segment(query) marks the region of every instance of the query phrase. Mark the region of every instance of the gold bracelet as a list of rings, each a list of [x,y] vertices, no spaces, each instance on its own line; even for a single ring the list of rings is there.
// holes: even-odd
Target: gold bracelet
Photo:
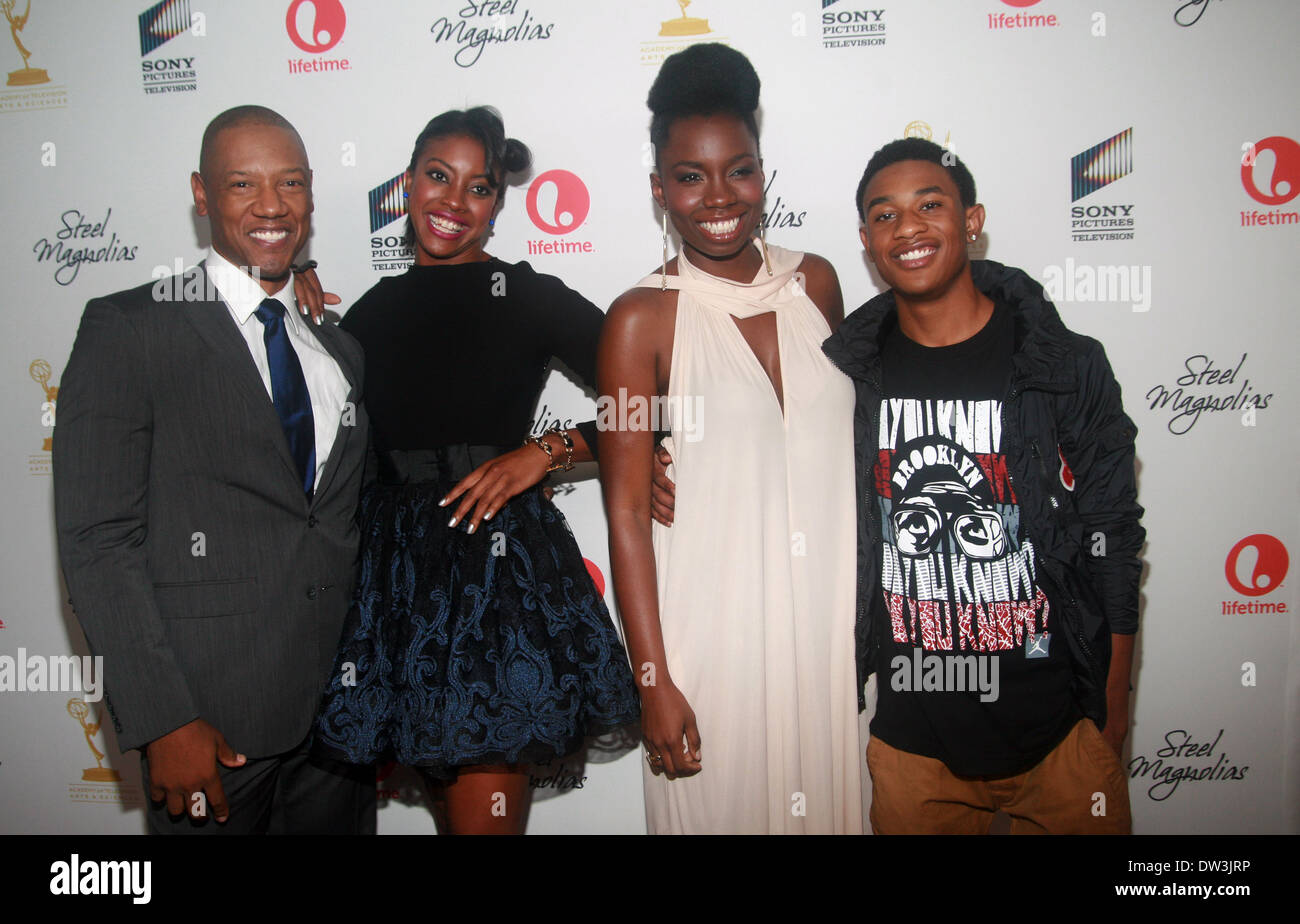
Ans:
[[[529,436],[523,441],[522,446],[534,445],[546,453],[548,461],[547,473],[553,471],[557,466],[554,460],[553,451],[549,444],[542,438],[533,436]]]
[[[562,466],[564,471],[570,471],[574,466],[573,458],[575,446],[573,441],[566,430],[561,427],[559,421],[555,421],[546,432],[553,433],[559,436],[564,445],[566,454],[564,462]]]

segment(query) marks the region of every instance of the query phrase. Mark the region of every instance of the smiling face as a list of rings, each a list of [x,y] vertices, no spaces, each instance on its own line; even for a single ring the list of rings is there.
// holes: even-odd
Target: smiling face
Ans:
[[[499,203],[498,182],[486,172],[484,147],[475,139],[460,135],[432,138],[423,147],[406,182],[408,213],[417,243],[415,261],[419,265],[466,263],[485,259],[483,246]]]
[[[979,235],[984,219],[983,206],[963,207],[957,187],[942,165],[922,160],[905,160],[883,168],[873,177],[863,193],[865,221],[860,231],[862,242],[884,280],[899,297],[914,300],[930,300],[942,297],[969,266],[966,245],[971,235]]]
[[[727,114],[683,117],[672,124],[667,142],[658,153],[658,173],[651,176],[652,194],[681,236],[683,245],[702,258],[703,268],[715,275],[748,282],[761,259],[749,244],[761,220],[764,186],[757,141],[741,119]]]
[[[204,173],[192,174],[192,191],[197,212],[210,220],[212,249],[236,266],[257,271],[262,288],[270,295],[282,288],[289,278],[293,259],[308,239],[313,207],[310,170],[303,145],[295,132],[276,125],[245,123],[226,127],[213,139]]]

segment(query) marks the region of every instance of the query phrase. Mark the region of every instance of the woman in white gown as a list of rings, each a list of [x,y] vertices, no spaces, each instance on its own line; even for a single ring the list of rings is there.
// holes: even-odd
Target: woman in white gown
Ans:
[[[822,355],[821,344],[843,317],[842,299],[833,269],[821,257],[790,252],[754,239],[761,225],[764,184],[754,118],[760,82],[745,57],[724,45],[694,45],[666,60],[650,94],[656,162],[651,193],[682,238],[682,252],[613,303],[602,335],[598,377],[605,413],[598,421],[614,584],[642,703],[647,819],[651,833],[858,833],[862,830],[853,630],[855,611],[855,509],[851,383]],[[637,416],[637,408],[662,410],[659,426],[671,433],[677,516],[672,529],[650,524],[651,449],[657,415]]]

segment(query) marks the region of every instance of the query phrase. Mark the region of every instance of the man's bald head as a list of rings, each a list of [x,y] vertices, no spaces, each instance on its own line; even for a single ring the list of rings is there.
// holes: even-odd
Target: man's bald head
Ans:
[[[219,114],[209,123],[204,132],[201,145],[199,165],[199,173],[206,180],[210,180],[216,142],[221,132],[227,129],[249,125],[261,125],[278,127],[285,130],[291,134],[303,150],[305,163],[305,147],[300,136],[292,124],[280,114],[269,108],[257,105],[244,105],[229,109]]]

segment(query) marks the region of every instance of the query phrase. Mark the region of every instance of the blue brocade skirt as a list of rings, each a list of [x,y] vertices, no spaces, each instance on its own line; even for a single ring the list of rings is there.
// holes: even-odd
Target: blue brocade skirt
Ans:
[[[447,525],[453,507],[439,508],[438,501],[465,473],[500,450],[460,446],[431,452],[382,454],[380,481],[363,492],[360,514],[362,545],[358,586],[315,728],[315,747],[333,757],[358,764],[394,760],[437,777],[452,778],[460,766],[543,762],[578,751],[586,737],[605,733],[639,719],[638,698],[625,652],[562,513],[534,487],[513,498],[473,534]]]

